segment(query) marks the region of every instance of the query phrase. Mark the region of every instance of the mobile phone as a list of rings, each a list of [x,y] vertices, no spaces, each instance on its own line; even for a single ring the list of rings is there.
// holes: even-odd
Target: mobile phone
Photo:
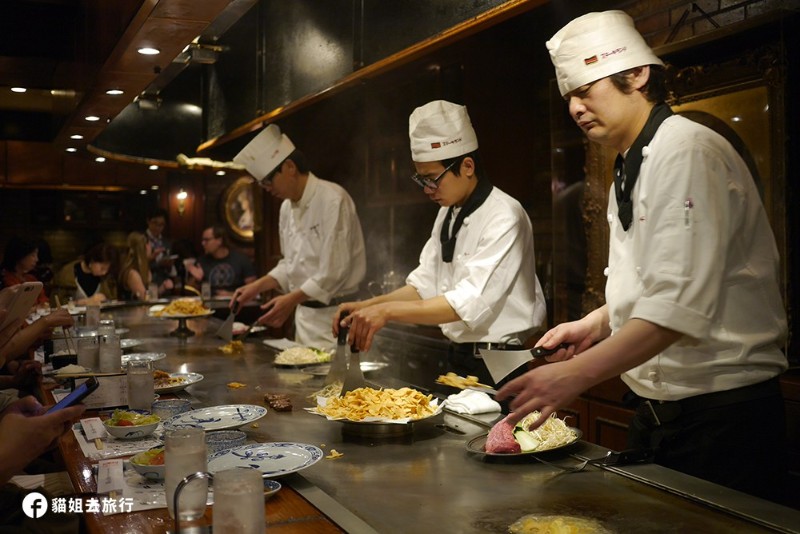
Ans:
[[[99,383],[96,377],[90,377],[90,378],[78,386],[68,395],[61,400],[56,404],[46,411],[48,414],[79,403],[90,394],[99,387]]]
[[[16,320],[25,318],[29,314],[42,290],[42,283],[37,281],[35,282],[27,282],[5,288],[0,293],[0,309],[6,309],[8,313],[5,320],[0,325],[0,331]]]

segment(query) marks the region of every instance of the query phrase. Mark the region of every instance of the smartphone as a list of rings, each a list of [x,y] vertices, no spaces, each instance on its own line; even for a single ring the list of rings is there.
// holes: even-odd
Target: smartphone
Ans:
[[[5,288],[0,292],[0,309],[6,309],[9,313],[0,325],[0,330],[4,329],[6,326],[19,319],[23,319],[28,316],[42,290],[42,283],[37,281],[35,282],[27,282]]]
[[[69,395],[65,397],[56,404],[46,411],[48,414],[79,403],[91,393],[98,388],[99,383],[96,377],[91,377],[74,389]]]

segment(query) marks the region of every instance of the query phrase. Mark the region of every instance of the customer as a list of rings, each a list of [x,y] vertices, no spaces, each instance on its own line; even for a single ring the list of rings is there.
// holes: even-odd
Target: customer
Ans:
[[[81,257],[65,265],[59,270],[54,278],[54,293],[63,305],[71,298],[77,306],[91,304],[98,305],[107,300],[116,298],[116,286],[114,274],[118,259],[118,253],[115,247],[107,243],[101,243],[91,245]]]
[[[39,281],[32,273],[35,269],[39,260],[38,255],[38,247],[37,242],[17,237],[12,237],[6,245],[1,266],[2,268],[2,287],[9,287],[27,282],[35,281]],[[47,305],[49,301],[48,297],[43,287],[36,301],[36,306]]]
[[[119,276],[118,297],[123,300],[146,300],[148,296],[148,287],[151,283],[156,283],[152,278],[150,270],[149,261],[151,246],[145,235],[137,232],[133,232],[128,235],[127,242],[127,251],[121,267]],[[162,283],[157,286],[159,295],[163,294],[173,288],[173,281],[167,277]]]
[[[160,208],[155,208],[149,212],[146,218],[147,228],[145,232],[146,237],[150,246],[149,258],[152,277],[154,282],[160,286],[168,279],[172,278],[176,275],[174,267],[174,259],[171,255],[171,242],[164,234],[164,230],[166,226],[168,218],[167,210]]]
[[[218,225],[206,228],[203,232],[201,242],[205,254],[199,258],[195,264],[187,264],[186,268],[196,284],[206,281],[210,283],[212,293],[216,296],[231,296],[236,288],[256,280],[256,273],[252,261],[242,252],[232,249],[228,242],[225,229]]]
[[[362,231],[353,200],[340,185],[319,178],[312,173],[304,155],[276,125],[269,125],[234,158],[235,162],[246,166],[248,171],[271,195],[282,200],[279,219],[279,231],[282,259],[270,272],[253,283],[237,289],[232,300],[244,303],[253,299],[260,293],[275,290],[282,292],[262,306],[267,312],[258,319],[260,323],[279,328],[294,314],[295,324],[295,341],[301,344],[326,349],[336,345],[330,329],[330,321],[338,303],[356,293],[366,271],[366,259]]]
[[[419,266],[408,276],[405,287],[364,301],[341,304],[339,311],[351,314],[340,324],[350,326],[349,340],[363,351],[369,351],[376,333],[390,321],[441,326],[443,334],[451,341],[448,356],[449,369],[457,374],[478,376],[483,383],[491,383],[492,379],[478,352],[480,348],[520,348],[534,332],[544,324],[546,314],[544,296],[536,275],[533,233],[529,217],[518,201],[492,185],[482,167],[478,151],[478,140],[465,107],[439,99],[417,108],[409,118],[409,133],[412,157],[416,171],[412,178],[430,199],[441,206],[429,239],[421,252]],[[336,317],[333,327],[337,332],[340,325]]]
[[[609,196],[610,249],[605,305],[579,320],[558,325],[543,336],[539,343],[547,348],[569,342],[570,346],[550,359],[562,361],[534,369],[500,389],[498,400],[514,394],[512,422],[537,409],[542,412],[541,422],[590,387],[619,374],[638,397],[638,409],[629,429],[629,447],[654,448],[656,463],[745,492],[778,501],[784,494],[782,482],[786,464],[785,412],[777,378],[788,366],[781,348],[788,330],[778,282],[779,260],[773,234],[749,170],[732,146],[712,130],[673,114],[665,103],[664,67],[635,29],[632,19],[620,10],[588,14],[572,21],[547,42],[561,93],[568,102],[570,114],[590,140],[618,151],[615,182]]]

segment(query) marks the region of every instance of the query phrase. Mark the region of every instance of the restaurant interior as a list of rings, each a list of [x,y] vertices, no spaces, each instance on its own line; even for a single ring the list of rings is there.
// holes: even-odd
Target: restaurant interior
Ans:
[[[408,113],[433,98],[466,104],[480,140],[480,150],[491,181],[522,203],[534,226],[537,274],[546,294],[549,325],[580,317],[602,302],[608,241],[605,211],[615,153],[587,142],[567,114],[544,43],[567,20],[589,11],[620,8],[631,15],[648,42],[667,63],[671,106],[728,136],[754,171],[781,255],[781,284],[791,330],[785,349],[792,367],[782,381],[792,453],[787,469],[800,488],[800,358],[794,314],[799,304],[798,210],[800,115],[796,94],[800,94],[800,16],[793,2],[777,0],[708,1],[630,0],[624,2],[520,0],[293,0],[118,0],[4,0],[0,8],[0,250],[11,235],[35,236],[49,242],[55,266],[71,260],[90,242],[100,239],[122,247],[129,231],[144,231],[147,211],[160,206],[168,211],[167,237],[192,241],[199,250],[201,230],[213,224],[225,225],[234,246],[252,258],[261,276],[279,260],[278,203],[231,160],[264,127],[275,122],[308,155],[314,174],[342,185],[355,200],[365,237],[368,265],[362,295],[413,269],[438,211],[413,182],[407,132]],[[617,379],[588,390],[570,409],[587,441],[616,450],[622,449],[631,412],[621,404],[626,387]],[[414,339],[442,339],[437,329],[388,330],[385,336],[414,353]],[[239,228],[237,194],[248,190],[254,200],[254,228]],[[800,491],[793,498],[800,509]]]

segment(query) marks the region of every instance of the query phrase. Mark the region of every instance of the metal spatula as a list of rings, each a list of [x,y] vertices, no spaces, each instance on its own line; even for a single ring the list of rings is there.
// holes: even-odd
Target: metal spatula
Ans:
[[[496,384],[516,369],[537,357],[542,357],[553,354],[563,348],[568,348],[568,344],[563,343],[552,349],[547,349],[543,347],[538,347],[528,350],[498,350],[480,349],[479,351],[490,374]]]
[[[233,340],[233,324],[240,307],[238,301],[235,303],[228,316],[217,331],[216,335],[224,340],[229,343]]]
[[[351,346],[349,364],[341,393],[342,396],[348,392],[365,386],[366,384],[361,368],[359,351],[355,346]]]
[[[338,334],[336,351],[331,362],[330,369],[323,384],[328,385],[337,382],[344,383],[345,378],[347,371],[347,340],[349,328],[341,326],[341,321],[346,317],[347,313],[342,311],[339,318],[340,325]]]

